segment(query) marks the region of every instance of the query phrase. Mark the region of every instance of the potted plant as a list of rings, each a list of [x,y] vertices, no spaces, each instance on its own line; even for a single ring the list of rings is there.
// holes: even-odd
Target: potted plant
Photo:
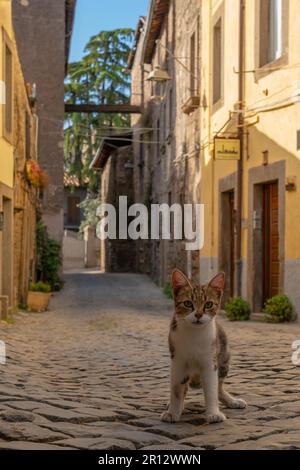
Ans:
[[[264,316],[264,320],[267,322],[279,323],[282,322],[290,322],[293,318],[293,307],[289,299],[286,295],[276,295],[266,301],[263,311],[265,315]]]
[[[30,286],[27,299],[27,306],[30,311],[41,312],[47,310],[49,303],[51,295],[51,286],[48,284],[41,281],[35,283],[31,283]]]
[[[235,297],[228,300],[225,305],[225,309],[227,318],[231,321],[245,321],[249,320],[251,312],[250,305],[243,298],[239,297]]]
[[[27,180],[33,188],[41,189],[41,190],[47,187],[48,185],[48,175],[46,171],[42,170],[36,160],[31,159],[26,162],[26,174]]]

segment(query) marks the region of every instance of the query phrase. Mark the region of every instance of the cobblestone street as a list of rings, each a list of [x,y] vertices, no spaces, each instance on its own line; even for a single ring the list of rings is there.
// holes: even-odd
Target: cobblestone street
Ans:
[[[103,274],[88,271],[66,275],[64,289],[52,299],[50,311],[43,314],[17,314],[15,324],[1,325],[0,338],[7,343],[7,365],[0,365],[0,449],[189,449],[300,449],[300,367],[293,366],[291,360],[291,342],[300,338],[300,324],[272,325],[257,322],[231,323],[221,319],[228,334],[232,353],[232,366],[227,386],[232,392],[247,400],[249,407],[244,410],[224,410],[229,420],[220,424],[209,425],[205,423],[202,391],[193,391],[189,393],[182,421],[177,424],[161,423],[160,418],[169,396],[169,356],[167,342],[168,328],[173,305],[147,277],[133,274]]]

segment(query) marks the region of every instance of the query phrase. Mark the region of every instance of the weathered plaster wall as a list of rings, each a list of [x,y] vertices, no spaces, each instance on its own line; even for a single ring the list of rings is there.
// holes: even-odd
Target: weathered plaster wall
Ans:
[[[60,0],[31,0],[24,2],[13,0],[13,19],[21,63],[26,81],[37,84],[37,111],[39,118],[39,133],[38,148],[39,160],[42,166],[49,174],[50,183],[43,199],[43,217],[48,227],[50,236],[61,242],[63,234],[63,131],[64,109],[64,75],[65,53],[65,2]]]

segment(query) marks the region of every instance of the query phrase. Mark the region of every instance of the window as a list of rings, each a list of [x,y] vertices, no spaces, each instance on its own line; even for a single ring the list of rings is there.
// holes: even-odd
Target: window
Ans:
[[[188,52],[187,54],[189,59],[187,63],[187,69],[188,73],[186,75],[186,92],[184,98],[184,102],[181,109],[184,113],[189,115],[195,111],[199,107],[200,103],[199,91],[200,89],[199,79],[200,73],[199,46],[199,40],[200,36],[199,27],[199,19],[198,16],[194,22],[193,33],[188,37],[188,41],[186,47]]]
[[[142,197],[144,189],[144,146],[143,142],[140,142],[139,147],[139,161],[138,165],[139,169],[139,184],[140,196]],[[143,140],[144,136],[141,132],[140,136],[140,140]]]
[[[79,209],[78,205],[80,202],[80,197],[74,196],[69,196],[68,199],[68,224],[72,226],[79,226],[80,224],[80,207]]]
[[[2,33],[3,43],[3,75],[5,86],[5,103],[3,107],[3,135],[7,140],[12,141],[13,115],[13,59],[11,45],[11,41],[6,33],[3,28],[3,35]]]
[[[172,131],[172,127],[173,121],[172,119],[173,115],[173,92],[172,88],[170,88],[169,93],[169,126],[168,133],[166,134],[170,135]]]
[[[260,3],[260,66],[264,65],[278,59],[282,56],[283,42],[282,37],[283,23],[282,0],[261,0]]]
[[[25,147],[25,157],[26,159],[30,159],[31,157],[31,132],[30,117],[28,112],[26,112],[25,119],[25,140],[26,138]]]
[[[160,156],[160,136],[161,138],[160,131],[160,121],[158,118],[156,126],[156,140],[157,138],[156,145],[156,153],[158,159]]]
[[[297,130],[297,151],[300,151],[300,130]]]
[[[213,104],[217,103],[221,99],[222,95],[222,35],[222,18],[220,18],[215,25],[213,31]]]
[[[167,108],[166,103],[164,103],[163,108],[163,140],[164,142],[168,134],[167,129]]]
[[[196,67],[196,46],[195,33],[193,33],[190,39],[190,92],[191,96],[193,96],[197,94],[197,83],[196,76],[197,72]]]

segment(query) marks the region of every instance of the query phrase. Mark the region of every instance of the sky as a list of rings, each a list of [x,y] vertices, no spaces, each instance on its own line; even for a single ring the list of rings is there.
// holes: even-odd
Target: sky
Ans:
[[[135,29],[137,24],[138,18],[142,15],[146,16],[148,7],[148,0],[77,0],[77,5],[71,45],[71,49],[69,61],[72,62],[82,59],[84,48],[90,37],[102,30],[110,30],[123,27],[126,28],[130,27]]]

